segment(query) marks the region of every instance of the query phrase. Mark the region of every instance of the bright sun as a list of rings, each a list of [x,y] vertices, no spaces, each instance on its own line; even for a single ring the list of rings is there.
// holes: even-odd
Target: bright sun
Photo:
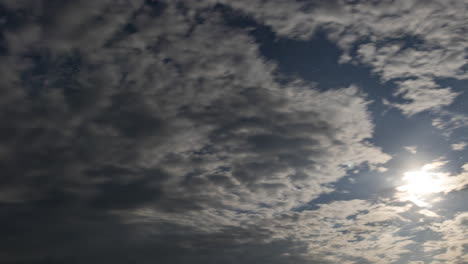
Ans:
[[[433,163],[424,166],[419,170],[406,172],[403,177],[404,185],[398,187],[397,190],[400,191],[400,196],[406,200],[412,201],[414,203],[419,206],[429,206],[428,202],[426,202],[426,196],[436,193],[441,192],[443,188],[445,180],[444,173],[432,171],[444,164],[437,163]]]
[[[405,173],[403,179],[406,183],[406,185],[400,187],[399,190],[408,192],[412,194],[419,195],[427,194],[437,192],[438,186],[437,179],[433,177],[433,175],[429,172],[421,170],[417,171],[411,171]]]

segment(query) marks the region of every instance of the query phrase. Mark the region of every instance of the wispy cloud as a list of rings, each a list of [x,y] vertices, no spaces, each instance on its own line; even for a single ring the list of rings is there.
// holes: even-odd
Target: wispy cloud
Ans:
[[[435,240],[424,243],[424,248],[426,252],[429,252],[434,254],[432,263],[442,263],[446,262],[455,263],[463,263],[468,262],[468,257],[466,253],[466,245],[468,242],[467,235],[468,237],[468,213],[461,213],[451,219],[431,225],[431,229],[436,232],[441,234],[442,238],[441,240]]]
[[[416,154],[417,152],[417,146],[405,146],[404,149],[412,154]]]
[[[461,142],[452,144],[451,145],[452,150],[456,151],[460,151],[466,148],[467,144],[466,142]]]

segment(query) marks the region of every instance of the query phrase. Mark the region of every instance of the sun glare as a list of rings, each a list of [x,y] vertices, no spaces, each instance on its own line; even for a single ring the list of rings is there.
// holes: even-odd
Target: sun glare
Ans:
[[[425,194],[432,193],[437,191],[437,185],[438,187],[437,181],[430,172],[425,171],[421,170],[419,171],[411,171],[405,173],[403,179],[406,183],[406,185],[400,187],[401,190],[414,194]]]
[[[426,200],[428,195],[441,192],[443,189],[445,178],[443,173],[433,171],[444,164],[438,163],[432,163],[424,166],[419,170],[405,172],[402,179],[406,183],[403,185],[398,187],[397,190],[400,191],[400,197],[406,200],[412,201],[414,203],[419,206],[429,206],[429,204]]]

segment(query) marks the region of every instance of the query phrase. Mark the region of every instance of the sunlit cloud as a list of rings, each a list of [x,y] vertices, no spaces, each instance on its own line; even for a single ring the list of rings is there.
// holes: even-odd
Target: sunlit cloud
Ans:
[[[466,142],[458,142],[460,143],[455,143],[451,145],[452,150],[456,151],[460,151],[466,148],[467,144]]]
[[[424,243],[424,251],[435,254],[433,257],[434,263],[468,263],[468,254],[466,254],[466,247],[468,244],[468,213],[463,213],[456,215],[453,219],[449,219],[442,222],[430,225],[431,230],[440,234],[442,238]]]
[[[404,149],[412,154],[416,154],[417,152],[417,146],[405,146]]]
[[[460,175],[451,176],[449,173],[438,170],[448,162],[442,161],[436,161],[431,163],[430,163],[423,166],[418,170],[409,171],[404,173],[402,180],[404,184],[395,188],[398,191],[397,196],[402,201],[410,201],[421,207],[426,207],[431,206],[431,201],[438,201],[431,195],[442,193],[447,193],[456,190],[462,189],[468,182],[468,174],[465,169]]]
[[[427,217],[432,217],[436,218],[441,216],[436,213],[427,209],[421,209],[423,210],[419,210],[418,213],[423,215]]]

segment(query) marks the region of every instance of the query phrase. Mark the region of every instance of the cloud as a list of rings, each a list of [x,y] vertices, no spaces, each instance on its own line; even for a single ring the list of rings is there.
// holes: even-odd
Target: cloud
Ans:
[[[337,181],[347,173],[343,164],[378,166],[391,158],[370,142],[374,127],[368,109],[369,102],[359,88],[353,85],[339,89],[320,91],[298,80],[283,84],[275,81],[276,66],[259,55],[257,44],[245,31],[226,26],[215,9],[206,9],[202,3],[185,4],[154,1],[126,1],[122,0],[72,4],[68,2],[4,2],[9,14],[24,16],[19,25],[5,29],[6,52],[2,54],[2,61],[14,66],[2,66],[0,73],[3,87],[0,108],[3,114],[0,154],[4,177],[1,184],[2,227],[9,238],[2,245],[6,262],[81,262],[146,263],[157,259],[164,263],[211,263],[237,260],[248,263],[323,263],[329,253],[311,246],[311,240],[279,232],[288,223],[274,220],[282,213],[286,213],[333,189],[324,185]],[[264,222],[276,222],[278,227],[262,228]]]
[[[409,115],[440,108],[451,103],[457,94],[447,87],[440,87],[435,79],[442,77],[464,78],[461,25],[464,21],[464,9],[435,1],[424,5],[417,1],[372,4],[367,2],[319,1],[313,4],[289,1],[205,1],[188,2],[120,0],[85,2],[30,1],[1,1],[14,25],[4,28],[4,50],[1,54],[0,75],[1,86],[0,109],[2,115],[0,153],[3,178],[0,187],[1,228],[4,238],[0,253],[5,262],[50,263],[151,263],[157,260],[162,263],[391,263],[410,253],[409,247],[416,243],[412,233],[403,234],[412,222],[409,216],[415,209],[422,215],[437,219],[432,211],[418,209],[403,201],[337,201],[319,205],[318,209],[298,212],[297,208],[334,189],[331,184],[346,175],[347,165],[365,165],[382,173],[385,169],[381,165],[392,158],[370,142],[374,130],[367,97],[356,85],[323,91],[299,80],[278,82],[276,65],[260,56],[258,43],[244,30],[228,26],[214,5],[221,4],[246,14],[271,27],[276,35],[305,40],[321,29],[344,50],[342,61],[370,65],[383,81],[396,81],[398,86],[396,95],[411,102],[404,104],[390,103]],[[438,173],[445,181],[438,194],[459,190],[466,186],[466,172],[454,176]],[[424,44],[406,48],[404,36],[421,38]],[[454,242],[456,255],[461,252],[459,242]],[[443,224],[436,232],[450,233]],[[447,247],[445,243],[433,246],[429,243],[428,248]],[[395,36],[397,44],[384,44]],[[425,23],[429,18],[434,21],[435,28]],[[437,259],[454,259],[442,254]]]
[[[398,260],[402,255],[409,252],[406,247],[414,243],[409,236],[404,236],[400,234],[403,228],[411,221],[404,216],[412,207],[411,205],[403,206],[394,206],[390,204],[378,202],[375,203],[363,200],[351,200],[349,201],[338,201],[327,204],[322,204],[319,209],[299,212],[283,212],[273,216],[263,216],[257,213],[254,219],[244,216],[240,226],[248,229],[253,228],[250,232],[260,227],[268,236],[263,237],[266,243],[288,239],[299,242],[304,243],[304,256],[311,256],[317,260],[320,259],[319,263],[334,263],[338,262],[353,263],[386,263]],[[193,215],[182,215],[170,221],[175,221],[180,225],[187,224],[196,219],[201,230],[214,228],[213,222],[218,222],[221,215],[213,210],[211,214],[194,213]],[[157,211],[149,210],[130,217],[148,223],[160,222],[161,216]],[[232,217],[237,213],[231,212]]]
[[[417,152],[417,147],[415,146],[405,146],[404,149],[412,154],[416,154]]]
[[[432,230],[441,234],[442,238],[443,239],[430,241],[424,243],[424,250],[433,254],[434,263],[441,263],[445,262],[456,263],[464,263],[468,261],[468,258],[466,252],[466,246],[468,243],[467,237],[468,223],[468,213],[462,213],[457,215],[452,219],[446,220],[442,222],[431,225]]]
[[[417,212],[425,216],[430,217],[441,217],[438,214],[432,211],[425,209],[423,209]]]
[[[307,224],[308,228],[302,228],[301,235],[317,241],[310,245],[314,252],[320,252],[324,254],[329,255],[327,259],[333,262],[338,262],[347,261],[350,263],[386,263],[398,260],[401,255],[408,252],[406,247],[413,243],[411,240],[398,234],[399,230],[409,221],[400,215],[408,211],[412,206],[393,206],[383,203],[373,203],[361,200],[351,200],[349,201],[339,201],[322,205],[317,211],[303,212],[303,215],[309,215],[309,217],[316,217],[315,225]],[[309,231],[313,233],[315,229],[319,237],[310,237]],[[338,248],[341,250],[333,251]]]
[[[390,103],[384,99],[385,104],[399,108],[405,115],[410,116],[428,110],[437,110],[444,106],[450,105],[459,94],[454,92],[449,88],[440,88],[431,80],[415,79],[417,80],[407,80],[400,82],[396,82],[399,86],[398,90],[394,95],[402,95],[403,99],[409,100],[409,103]]]
[[[463,128],[468,126],[468,116],[465,115],[460,113],[455,113],[448,111],[442,111],[438,113],[438,117],[434,118],[432,121],[432,125],[438,129],[443,131],[445,132],[443,132],[445,136],[449,136],[457,129]]]
[[[466,29],[466,5],[461,1],[435,1],[424,2],[416,0],[408,1],[382,1],[378,2],[366,1],[336,1],[296,2],[278,0],[274,1],[251,1],[221,2],[254,17],[258,21],[270,26],[278,35],[301,39],[309,39],[317,30],[324,31],[343,51],[341,62],[361,63],[371,66],[373,71],[381,76],[383,81],[397,81],[396,97],[400,95],[410,101],[404,104],[394,102],[390,104],[399,108],[408,116],[424,111],[438,109],[451,103],[458,94],[447,87],[439,87],[436,80],[443,78],[466,79],[468,76],[465,68],[467,52],[464,48],[467,39],[459,34]]]
[[[456,151],[460,151],[464,149],[466,149],[464,148],[468,145],[467,144],[466,142],[461,142],[452,144],[451,145],[452,150]]]

